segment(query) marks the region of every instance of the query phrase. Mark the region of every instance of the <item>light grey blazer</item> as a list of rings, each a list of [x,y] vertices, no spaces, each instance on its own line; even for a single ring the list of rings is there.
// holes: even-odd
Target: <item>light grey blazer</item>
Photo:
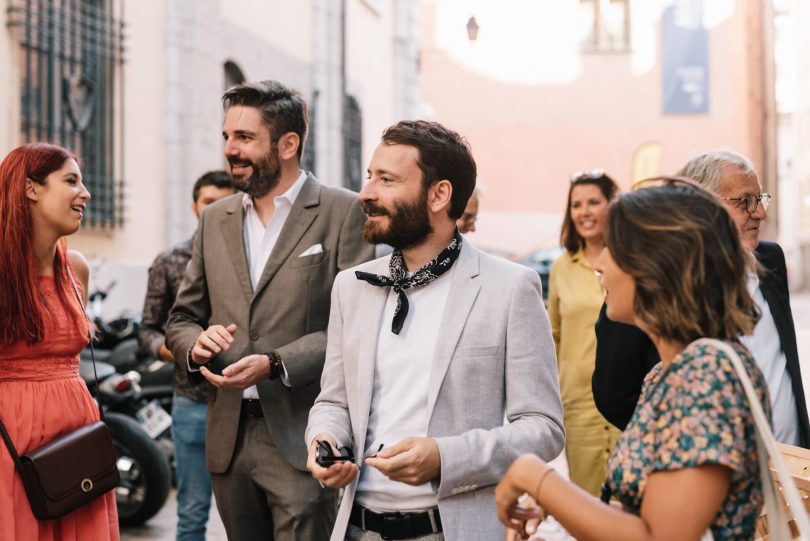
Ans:
[[[547,461],[555,458],[563,449],[564,435],[555,352],[538,275],[528,268],[488,255],[465,242],[457,260],[433,358],[428,396],[429,436],[435,438],[441,454],[441,475],[435,486],[446,540],[501,540],[506,532],[497,519],[493,489],[514,459],[524,453],[535,453]],[[390,331],[390,322],[381,322],[389,290],[356,280],[354,270],[388,274],[388,256],[339,273],[333,286],[326,359],[321,382],[321,391],[310,413],[306,436],[307,444],[317,433],[330,433],[343,443],[352,442],[356,457],[363,457],[371,401],[378,333]],[[357,479],[345,491],[331,540],[343,541],[356,489]]]
[[[289,377],[290,390],[277,379],[261,381],[257,387],[268,428],[275,444],[293,467],[305,472],[307,449],[300,444],[306,425],[308,412],[316,396],[324,360],[331,287],[337,272],[373,258],[374,248],[363,240],[362,229],[365,217],[353,192],[321,185],[310,173],[289,213],[255,290],[252,286],[243,238],[244,216],[241,193],[223,199],[206,208],[200,220],[194,241],[193,254],[170,315],[166,334],[167,344],[184,370],[186,354],[201,332],[210,325],[236,323],[238,328],[230,348],[216,357],[211,366],[217,372],[247,355],[275,351],[279,353]],[[206,439],[207,468],[212,472],[221,474],[228,470],[233,456],[239,425],[242,391],[212,388],[209,397]],[[323,247],[319,253],[301,256],[316,243]],[[198,373],[190,373],[189,378],[202,378]]]

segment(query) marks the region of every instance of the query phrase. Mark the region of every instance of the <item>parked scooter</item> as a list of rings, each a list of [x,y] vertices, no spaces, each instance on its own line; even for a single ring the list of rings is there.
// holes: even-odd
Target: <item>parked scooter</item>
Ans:
[[[113,411],[130,417],[144,429],[163,450],[170,465],[170,479],[173,485],[176,479],[173,443],[170,430],[173,393],[173,364],[156,359],[139,351],[137,339],[141,316],[123,315],[106,323],[102,316],[103,302],[117,282],[113,281],[105,288],[90,293],[87,314],[97,327],[94,342],[96,360],[104,362],[120,375],[126,375],[137,389],[137,397],[109,395],[104,397],[105,405]],[[82,361],[91,361],[90,347],[81,352]],[[133,374],[138,380],[133,380]]]
[[[162,508],[169,494],[171,478],[170,466],[165,452],[149,432],[164,431],[168,428],[158,414],[143,423],[137,422],[132,416],[132,411],[142,411],[148,406],[140,395],[139,377],[138,373],[118,374],[111,365],[97,360],[95,364],[99,382],[98,391],[105,412],[104,419],[110,431],[117,457],[117,464],[121,480],[115,491],[118,510],[119,522],[122,526],[137,526],[151,518]],[[80,374],[94,396],[96,392],[93,364],[83,360],[80,364]]]

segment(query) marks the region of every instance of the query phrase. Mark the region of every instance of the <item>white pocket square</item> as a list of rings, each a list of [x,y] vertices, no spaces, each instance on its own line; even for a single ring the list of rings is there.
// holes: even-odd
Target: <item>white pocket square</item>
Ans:
[[[323,246],[319,243],[314,245],[313,245],[299,255],[299,257],[304,257],[313,255],[318,254],[323,252]]]

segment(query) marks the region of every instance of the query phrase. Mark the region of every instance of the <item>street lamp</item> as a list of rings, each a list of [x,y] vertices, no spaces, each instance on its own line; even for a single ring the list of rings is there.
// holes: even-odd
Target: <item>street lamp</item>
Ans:
[[[479,30],[479,26],[474,16],[471,16],[466,25],[466,27],[469,41],[476,41]]]

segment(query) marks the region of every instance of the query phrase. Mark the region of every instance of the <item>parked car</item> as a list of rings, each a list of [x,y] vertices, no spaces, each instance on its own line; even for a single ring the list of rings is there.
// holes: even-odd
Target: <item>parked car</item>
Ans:
[[[542,284],[544,300],[548,298],[549,276],[552,265],[555,259],[561,255],[565,251],[563,247],[556,245],[537,250],[527,255],[515,258],[514,260],[519,263],[529,267],[536,271],[540,277]]]

